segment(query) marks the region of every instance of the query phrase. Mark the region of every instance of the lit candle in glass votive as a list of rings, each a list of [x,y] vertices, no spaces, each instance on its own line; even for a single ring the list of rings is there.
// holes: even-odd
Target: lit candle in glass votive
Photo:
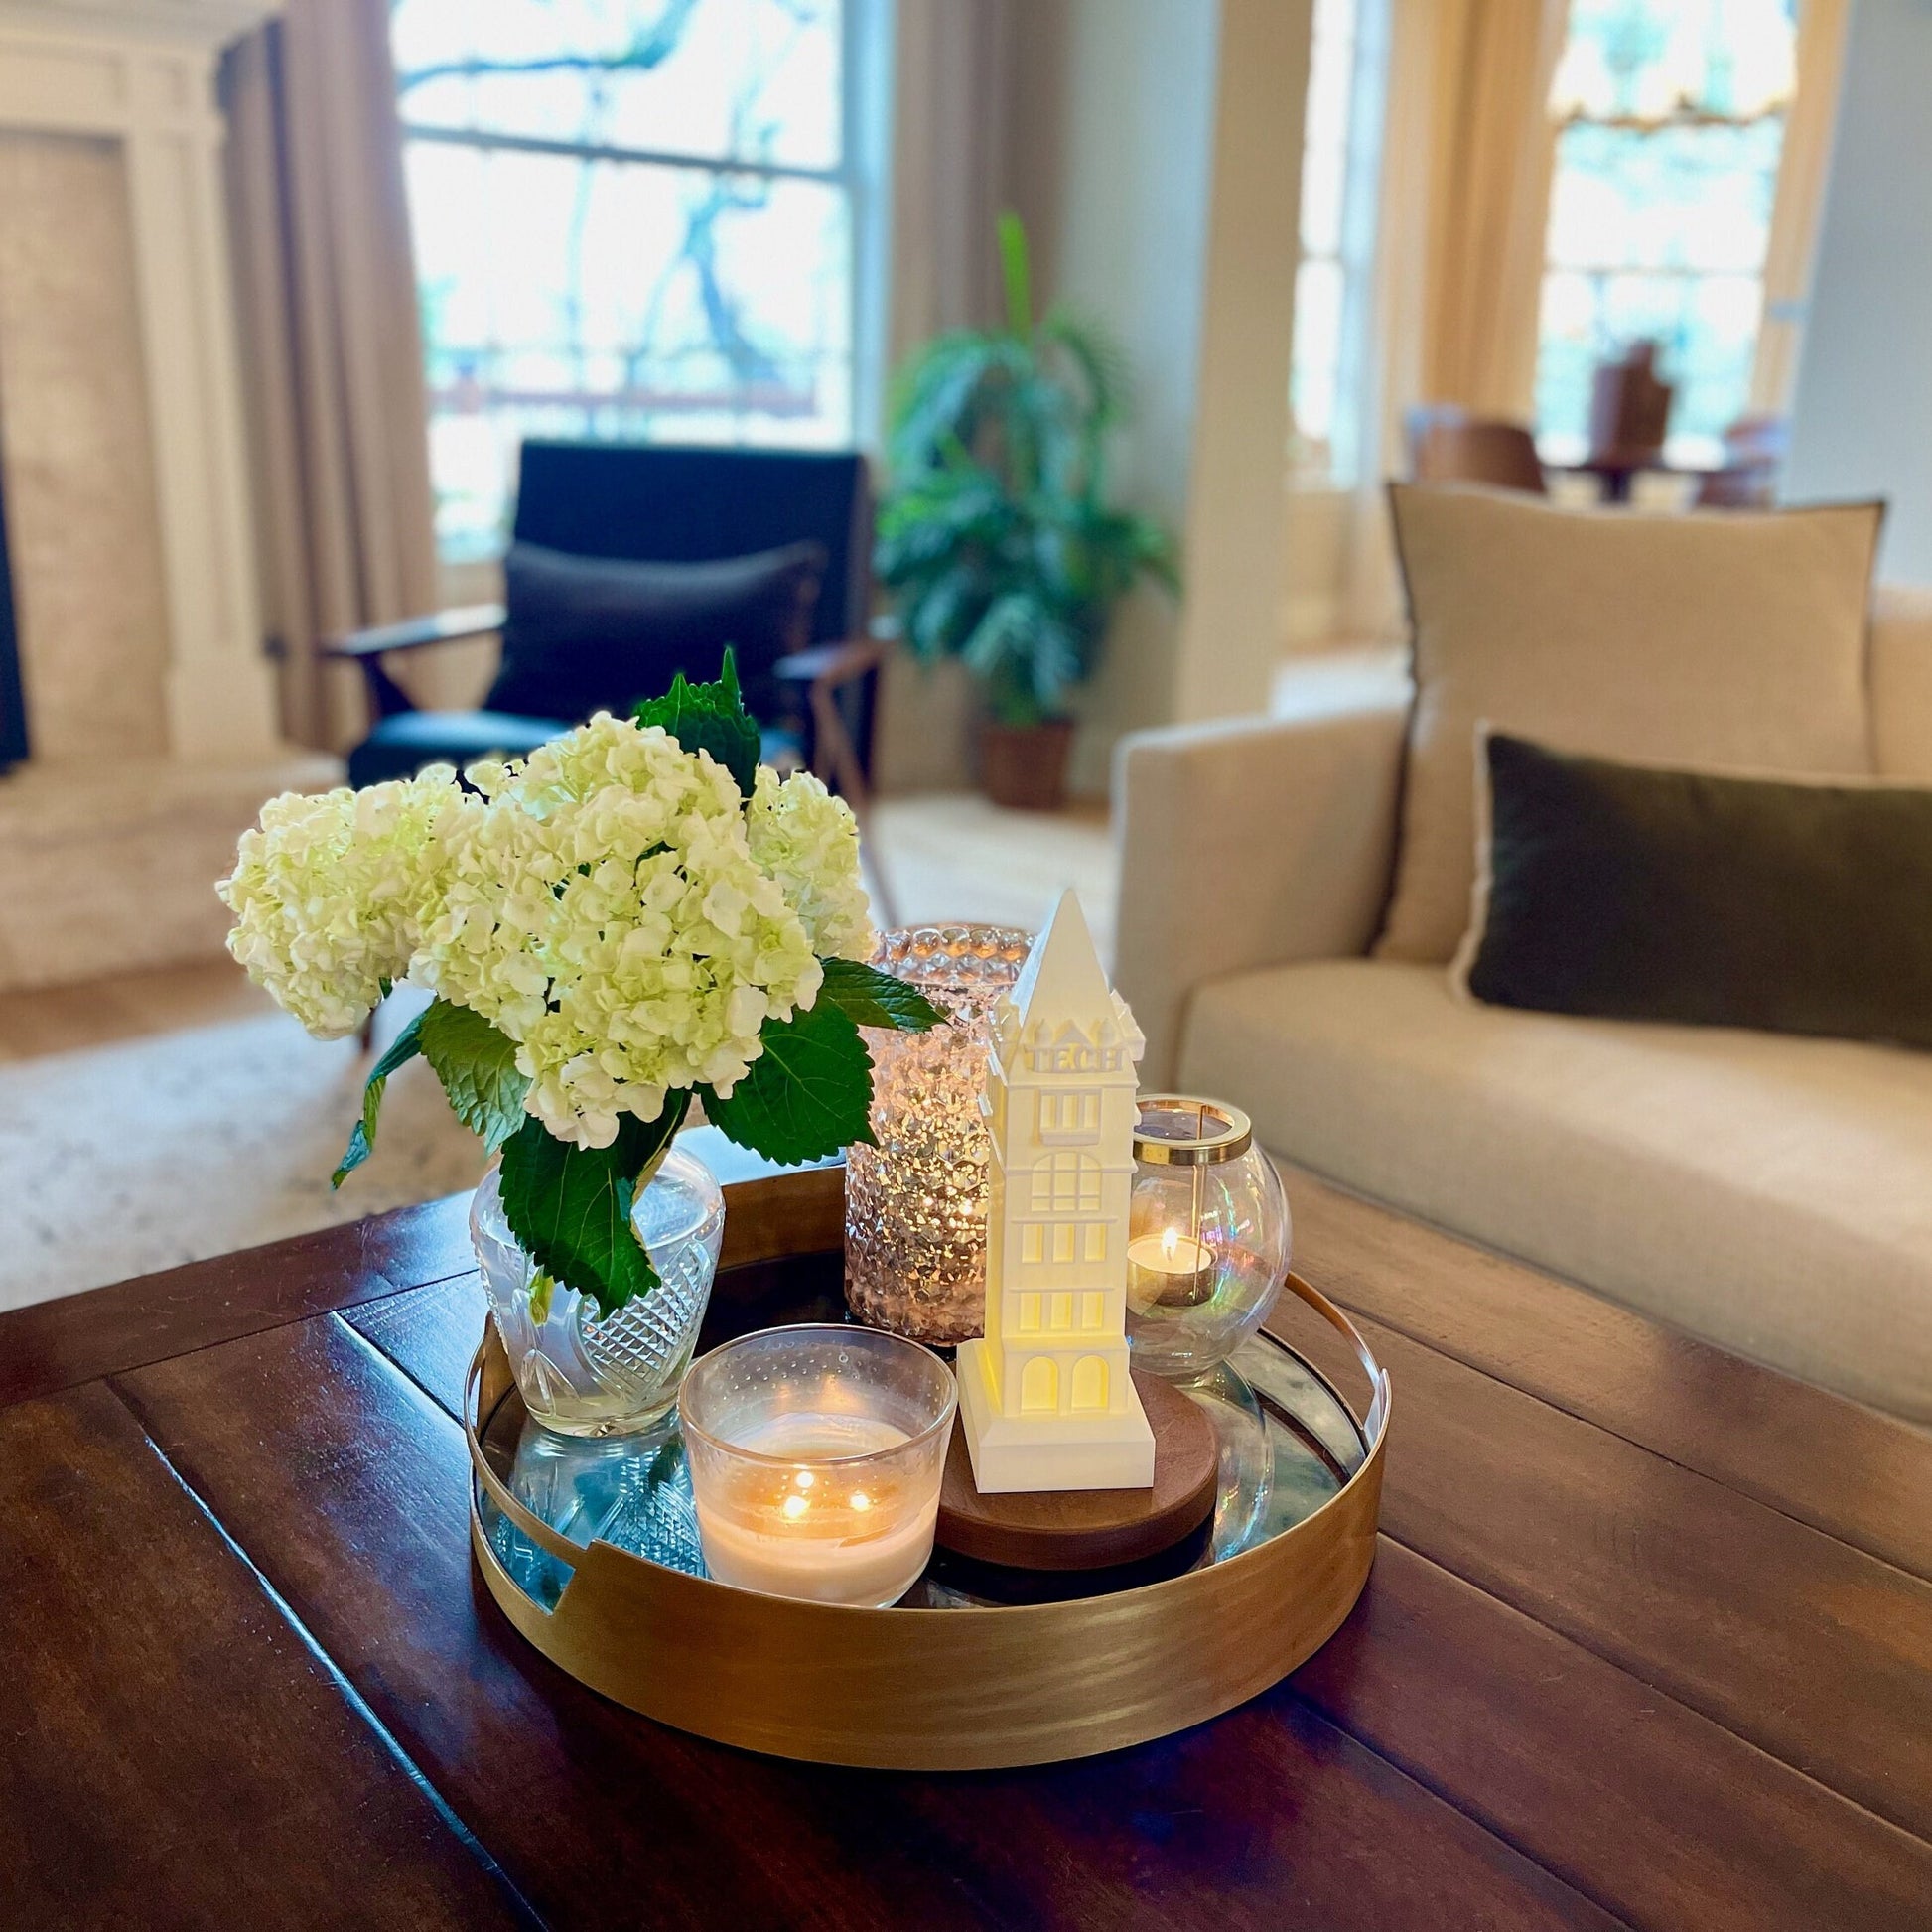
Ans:
[[[883,1606],[898,1599],[918,1578],[930,1555],[955,1399],[952,1373],[928,1349],[876,1331],[828,1325],[764,1331],[728,1344],[694,1365],[679,1399],[706,1566],[717,1581],[767,1593],[847,1604]]]
[[[1212,1251],[1201,1241],[1171,1226],[1159,1233],[1140,1236],[1128,1243],[1128,1298],[1131,1306],[1143,1310],[1159,1306],[1197,1306],[1212,1299],[1218,1265]]]

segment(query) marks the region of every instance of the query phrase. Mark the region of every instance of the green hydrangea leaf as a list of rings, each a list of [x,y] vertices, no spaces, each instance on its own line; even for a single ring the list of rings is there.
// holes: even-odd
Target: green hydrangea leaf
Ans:
[[[947,1022],[947,1014],[910,985],[871,966],[836,957],[823,960],[824,983],[819,1002],[831,1001],[859,1026],[917,1033]]]
[[[528,1118],[523,1108],[530,1081],[515,1065],[516,1045],[476,1012],[438,998],[420,1019],[420,1049],[440,1079],[452,1107],[462,1123],[482,1137],[488,1152],[497,1152]]]
[[[797,1012],[787,1021],[766,1020],[760,1032],[764,1049],[727,1098],[703,1088],[706,1118],[736,1144],[784,1165],[821,1160],[856,1142],[874,1142],[869,1120],[871,1097],[871,1057],[851,1016],[834,1001],[821,997],[809,1011]]]
[[[670,690],[661,697],[640,702],[633,713],[637,725],[663,728],[688,753],[704,751],[729,771],[748,801],[754,789],[760,748],[759,728],[743,705],[733,650],[726,648],[719,681],[691,684],[680,671],[675,675]]]
[[[531,1116],[503,1145],[499,1188],[504,1215],[512,1233],[542,1273],[595,1299],[604,1319],[658,1286],[659,1277],[629,1224],[637,1178],[654,1164],[681,1124],[689,1096],[674,1093],[656,1122],[642,1123],[624,1114],[613,1144],[601,1149],[580,1148],[553,1138],[540,1121]]]
[[[424,1015],[420,1013],[412,1017],[372,1068],[365,1083],[361,1115],[352,1130],[341,1163],[332,1175],[332,1188],[340,1188],[345,1178],[368,1159],[374,1148],[380,1106],[389,1077],[421,1050],[420,1036]]]

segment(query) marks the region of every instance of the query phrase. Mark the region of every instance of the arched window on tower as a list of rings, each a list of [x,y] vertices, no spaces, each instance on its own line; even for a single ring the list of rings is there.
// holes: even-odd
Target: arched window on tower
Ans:
[[[1105,1410],[1108,1400],[1108,1370],[1104,1360],[1098,1355],[1081,1358],[1074,1368],[1071,1386],[1071,1408],[1076,1411],[1089,1412]]]
[[[1056,1362],[1049,1356],[1035,1356],[1026,1363],[1021,1376],[1021,1410],[1027,1413],[1054,1412],[1058,1406],[1058,1376]]]
[[[1032,1209],[1035,1213],[1095,1214],[1101,1210],[1103,1173],[1098,1159],[1090,1154],[1063,1150],[1047,1156],[1033,1168]]]

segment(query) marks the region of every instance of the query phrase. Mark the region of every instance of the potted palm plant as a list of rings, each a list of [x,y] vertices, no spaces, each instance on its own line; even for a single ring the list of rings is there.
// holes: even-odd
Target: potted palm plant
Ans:
[[[956,655],[985,689],[981,781],[996,803],[1049,810],[1063,803],[1072,694],[1094,671],[1116,604],[1144,574],[1176,591],[1173,545],[1159,525],[1109,502],[1106,472],[1109,441],[1127,414],[1129,382],[1123,354],[1103,331],[1056,305],[1035,320],[1025,229],[1010,213],[999,226],[1007,315],[1002,329],[948,331],[917,351],[896,381],[889,438],[890,487],[881,512],[876,571],[895,598],[905,642],[924,661]]]

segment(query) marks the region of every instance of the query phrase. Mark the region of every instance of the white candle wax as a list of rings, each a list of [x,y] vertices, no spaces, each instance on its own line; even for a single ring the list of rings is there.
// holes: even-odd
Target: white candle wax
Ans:
[[[1145,1234],[1128,1243],[1128,1297],[1135,1309],[1144,1311],[1159,1305],[1195,1306],[1211,1298],[1217,1267],[1212,1251],[1201,1242],[1171,1227],[1158,1234]]]
[[[737,1462],[716,1496],[697,1493],[699,1528],[708,1569],[718,1581],[766,1593],[848,1604],[885,1605],[897,1600],[915,1582],[930,1555],[937,1510],[937,1485],[910,1484],[900,1468],[852,1461],[908,1441],[905,1432],[877,1417],[805,1410],[778,1415],[735,1437],[733,1447],[785,1462]]]

